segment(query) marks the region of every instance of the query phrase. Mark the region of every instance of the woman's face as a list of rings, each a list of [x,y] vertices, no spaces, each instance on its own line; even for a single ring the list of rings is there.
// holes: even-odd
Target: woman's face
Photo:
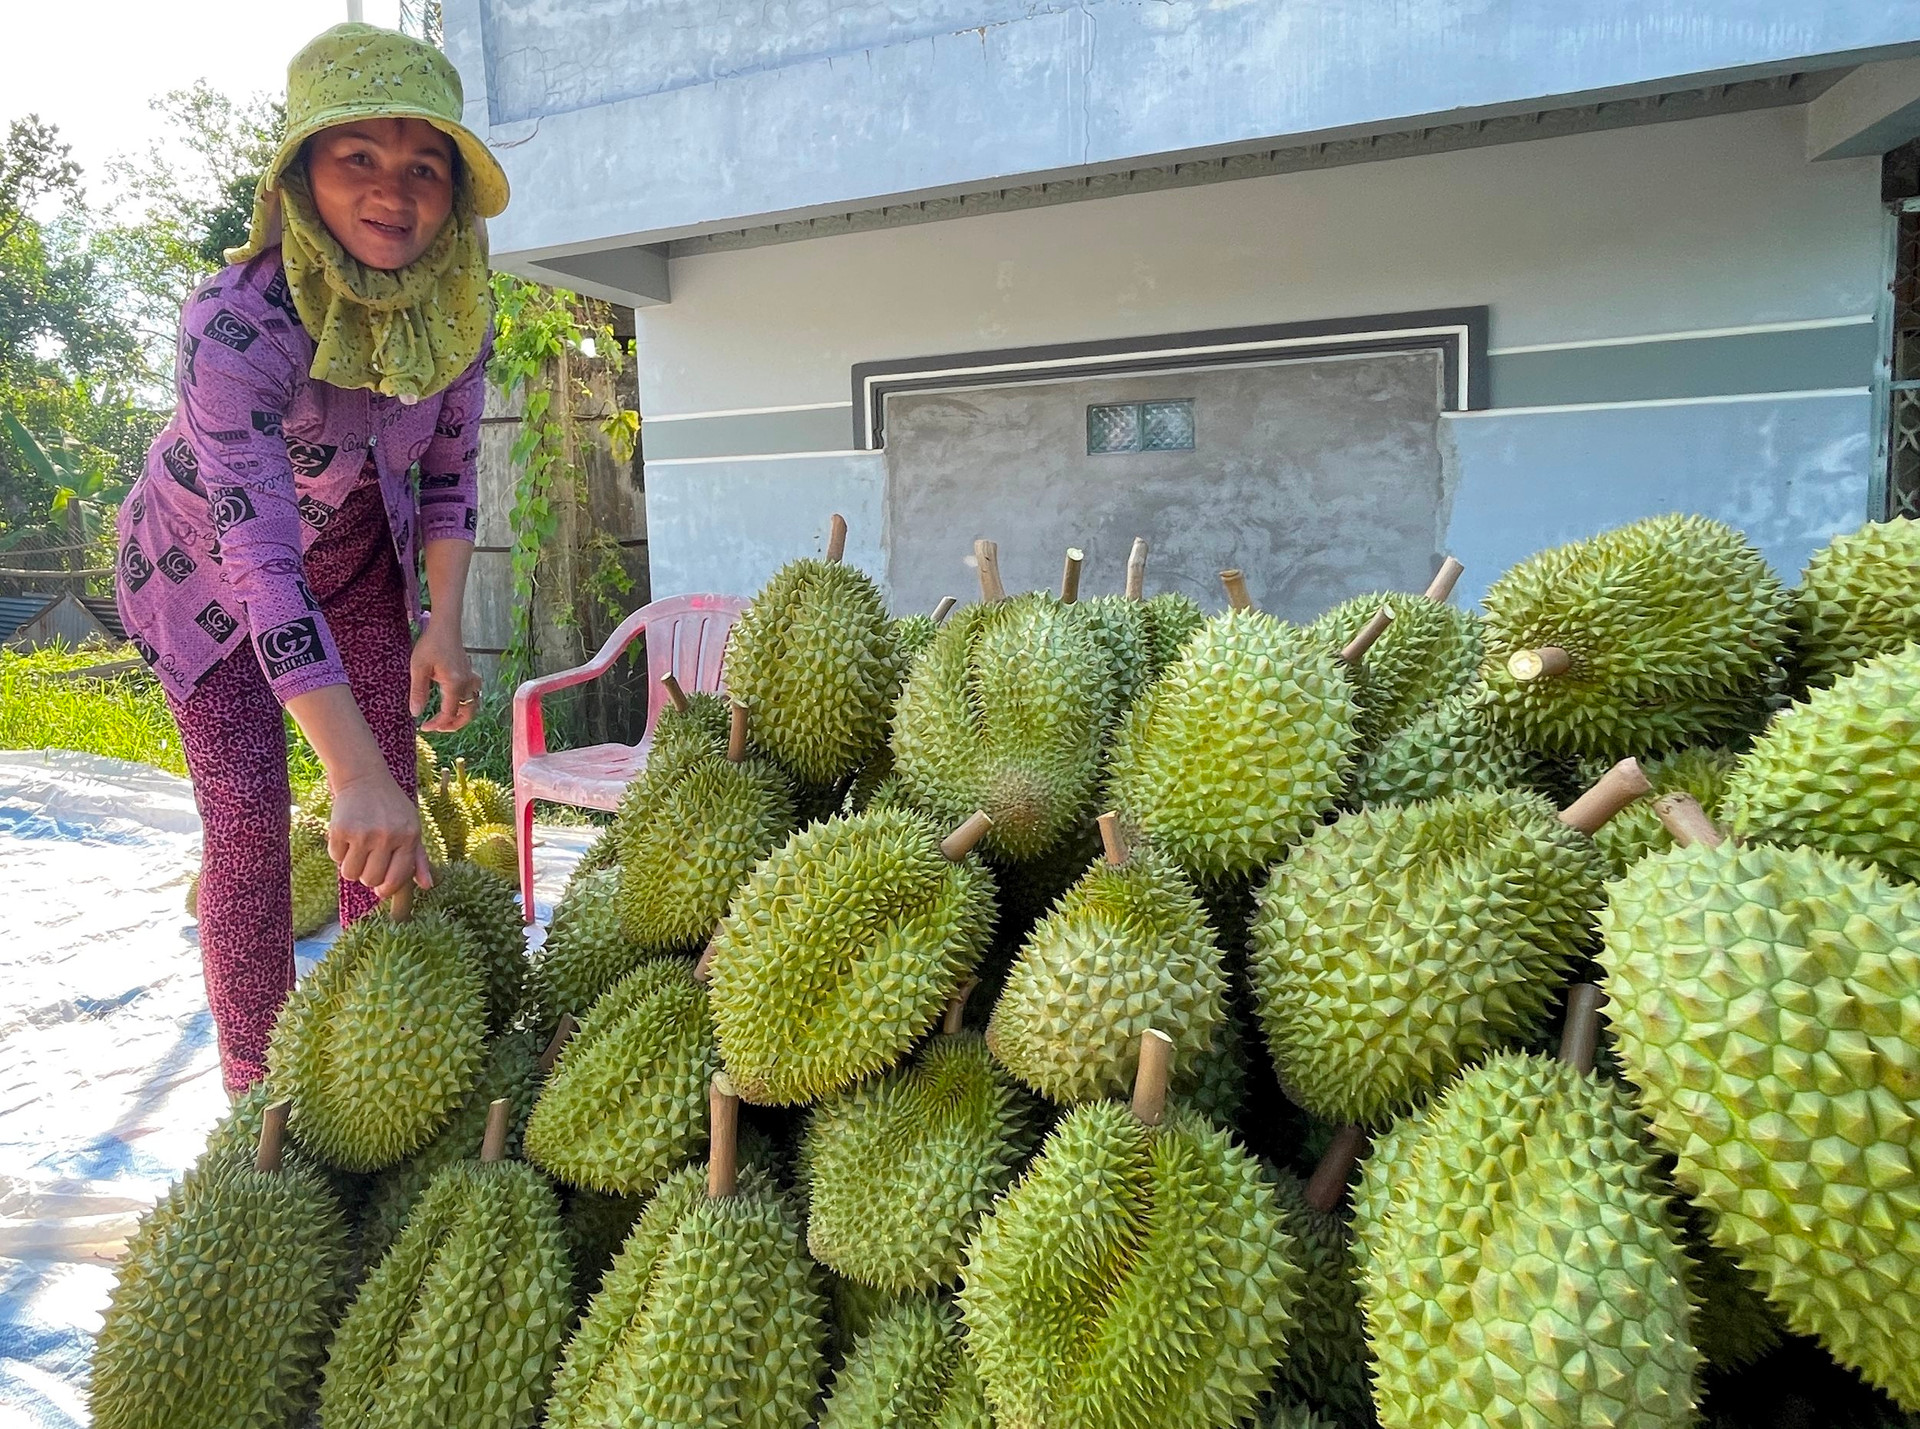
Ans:
[[[323,130],[308,143],[309,186],[320,218],[348,253],[368,267],[389,270],[403,268],[420,257],[436,238],[452,209],[454,173],[452,140],[424,120],[387,118],[358,121]]]

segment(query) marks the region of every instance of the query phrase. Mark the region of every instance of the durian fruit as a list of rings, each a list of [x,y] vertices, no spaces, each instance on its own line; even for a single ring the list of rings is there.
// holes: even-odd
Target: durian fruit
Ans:
[[[1689,833],[1678,798],[1663,802],[1677,836],[1701,840],[1647,856],[1612,886],[1601,924],[1616,1053],[1638,1092],[1659,1143],[1677,1158],[1676,1180],[1710,1221],[1713,1241],[1753,1275],[1793,1330],[1817,1336],[1832,1355],[1915,1411],[1920,1404],[1920,1242],[1920,1025],[1914,1018],[1920,981],[1920,888],[1894,883],[1876,868],[1818,849],[1724,843],[1702,819]]]
[[[473,828],[468,837],[467,861],[512,884],[518,879],[518,852],[517,839],[511,823],[484,823]]]
[[[958,1313],[950,1303],[915,1296],[887,1313],[860,1339],[835,1379],[819,1420],[820,1429],[993,1429],[993,1420],[964,1343]]]
[[[434,782],[421,786],[420,800],[432,820],[440,843],[444,846],[448,860],[456,861],[464,859],[470,824],[466,811],[452,791],[452,771],[442,769]]]
[[[1322,1416],[1311,1406],[1292,1399],[1277,1397],[1269,1404],[1259,1420],[1259,1429],[1340,1429],[1337,1422]]]
[[[1732,833],[1747,840],[1806,845],[1839,855],[1873,861],[1904,880],[1920,883],[1920,646],[1918,642],[1859,664],[1847,675],[1777,715],[1727,779],[1722,801]]]
[[[1819,688],[1850,672],[1860,662],[1890,653],[1920,639],[1920,521],[1898,517],[1884,522],[1869,522],[1853,532],[1836,537],[1812,555],[1793,594],[1801,672],[1810,686]]]
[[[181,1426],[278,1426],[294,1423],[310,1403],[347,1274],[347,1229],[339,1208],[317,1171],[295,1159],[281,1160],[285,1102],[268,1110],[255,1155],[205,1158],[144,1218],[127,1246],[94,1348],[90,1392],[92,1423],[102,1429],[177,1429]]]
[[[575,1279],[575,1302],[584,1305],[601,1286],[602,1279],[645,1207],[646,1198],[602,1193],[578,1188],[570,1189],[563,1215],[563,1225]]]
[[[943,597],[933,612],[925,614],[918,613],[896,618],[892,621],[892,630],[902,673],[910,668],[915,658],[932,642],[940,627],[957,602],[953,596]]]
[[[1149,680],[1158,678],[1181,654],[1187,642],[1207,621],[1206,614],[1196,600],[1177,592],[1164,592],[1145,601],[1149,632]]]
[[[883,596],[870,577],[841,561],[846,523],[836,516],[825,560],[799,559],[781,568],[747,607],[732,629],[725,661],[727,684],[733,698],[755,710],[756,739],[765,752],[806,784],[831,785],[869,761],[886,742],[889,715],[901,678],[900,654]]]
[[[345,930],[314,970],[294,987],[274,1026],[268,1049],[269,1081],[293,1103],[292,1131],[305,1148],[334,1166],[359,1172],[391,1165],[422,1147],[442,1127],[473,1085],[484,1061],[488,1014],[479,961],[467,933],[442,912],[413,912],[410,887],[392,900],[389,917],[367,916]]]
[[[415,801],[419,816],[421,845],[426,853],[430,866],[437,868],[449,863],[448,845],[425,797],[421,796]]]
[[[320,1429],[405,1429],[424,1424],[460,1425],[465,1429],[531,1429],[539,1416],[573,1312],[572,1279],[554,1192],[531,1166],[503,1159],[509,1109],[505,1100],[493,1102],[480,1158],[452,1162],[438,1173],[422,1195],[399,1238],[359,1288],[332,1341],[320,1398]]]
[[[985,950],[994,922],[993,884],[973,849],[990,822],[979,813],[944,839],[929,821],[903,809],[886,809],[812,825],[795,834],[759,865],[738,892],[712,943],[709,995],[723,1062],[743,1097],[758,1104],[807,1102],[896,1063],[931,1026]]]
[[[1151,622],[1143,601],[1122,595],[1111,595],[1070,602],[1107,660],[1109,674],[1106,699],[1110,720],[1128,708],[1154,674]]]
[[[840,1364],[852,1353],[858,1341],[868,1335],[883,1318],[908,1301],[921,1298],[925,1292],[897,1292],[880,1290],[822,1268],[829,1307],[828,1357],[831,1363]],[[805,1192],[804,1174],[798,1190]]]
[[[528,973],[525,925],[518,906],[517,888],[471,862],[457,861],[436,868],[432,887],[417,894],[416,905],[420,910],[442,912],[465,933],[484,981],[490,1033],[497,1034],[514,1023],[526,1002]]]
[[[1289,1337],[1276,1381],[1282,1390],[1351,1418],[1366,1418],[1371,1406],[1366,1350],[1345,1200],[1346,1185],[1364,1141],[1356,1128],[1341,1129],[1308,1182],[1278,1168],[1269,1177],[1301,1270],[1300,1298],[1294,1310],[1298,1328]]]
[[[436,751],[425,737],[416,732],[415,745],[416,767],[416,790],[424,791],[437,782],[440,772],[440,765]]]
[[[1592,1042],[1572,1037],[1570,1061],[1502,1051],[1459,1077],[1438,1100],[1398,1127],[1367,1165],[1366,1187],[1356,1206],[1365,1324],[1373,1359],[1373,1397],[1383,1429],[1543,1425],[1604,1425],[1651,1429],[1693,1422],[1696,1367],[1684,1250],[1642,1121],[1619,1083],[1590,1076]]]
[[[986,849],[997,857],[1019,861],[1041,858],[1092,808],[1105,732],[1112,713],[1113,674],[1107,654],[1076,609],[1038,592],[963,608],[952,617],[914,664],[895,710],[891,743],[897,776],[913,804],[949,828],[979,808],[994,820]]]
[[[1214,618],[1194,634],[1178,659],[1146,690],[1121,722],[1109,760],[1109,788],[1125,821],[1199,881],[1214,881],[1251,874],[1275,860],[1335,803],[1348,773],[1354,743],[1352,694],[1344,666],[1315,636],[1257,611],[1244,608]]]
[[[644,961],[591,1006],[575,1035],[565,1045],[529,1119],[525,1138],[528,1158],[570,1185],[616,1194],[645,1195],[696,1151],[707,1133],[706,1100],[709,1079],[718,1062],[707,992],[686,960],[657,958]]]
[[[571,879],[554,911],[544,944],[534,957],[529,976],[533,999],[539,1004],[541,1025],[553,1026],[564,1012],[582,1016],[604,992],[644,960],[647,953],[627,938],[622,927],[620,899],[621,871],[616,865]]]
[[[1695,1207],[1683,1202],[1679,1208],[1686,1249],[1689,1257],[1688,1280],[1696,1310],[1693,1338],[1707,1364],[1723,1372],[1743,1368],[1771,1352],[1783,1339],[1783,1326],[1778,1314],[1759,1291],[1753,1277],[1711,1241],[1708,1218]]]
[[[291,878],[293,933],[296,938],[306,937],[328,926],[338,917],[340,883],[338,871],[328,851],[328,827],[325,822],[301,811],[295,811],[291,827]]]
[[[1440,700],[1463,693],[1474,680],[1483,656],[1479,616],[1433,597],[1394,592],[1377,592],[1348,599],[1326,611],[1306,628],[1330,649],[1347,647],[1382,607],[1392,611],[1393,621],[1365,652],[1365,678],[1356,684],[1355,729],[1363,744],[1370,744],[1411,722],[1419,713]]]
[[[1500,790],[1454,795],[1419,804],[1368,809],[1319,828],[1262,886],[1253,927],[1253,979],[1263,1029],[1282,1087],[1305,1110],[1332,1123],[1376,1124],[1419,1101],[1487,1051],[1526,1039],[1543,1029],[1558,987],[1584,948],[1600,898],[1605,869],[1590,832],[1648,787],[1634,762],[1625,761],[1558,817],[1541,796]]]
[[[735,1162],[738,1104],[724,1074],[716,1074],[712,1107],[712,1157],[706,1167],[688,1166],[670,1176],[649,1201],[567,1348],[548,1405],[547,1429],[611,1429],[640,1423],[656,1429],[805,1429],[823,1373],[824,1308],[815,1271],[805,1254],[794,1208],[763,1171]]]
[[[470,775],[464,758],[456,758],[452,792],[466,814],[470,829],[489,824],[510,825],[513,819],[513,797],[510,789],[486,777]]]
[[[999,995],[985,1039],[996,1059],[1019,1079],[1054,1102],[1065,1104],[1123,1095],[1135,1080],[1142,1035],[1154,1027],[1189,1049],[1210,1046],[1225,1015],[1223,956],[1198,896],[1174,866],[1148,846],[1130,850],[1114,813],[1099,819],[1106,853],[1028,934]]]
[[[1095,1101],[1075,1109],[1053,1130],[1029,1171],[984,1221],[969,1250],[960,1300],[972,1355],[1000,1429],[1226,1429],[1250,1415],[1282,1353],[1300,1293],[1296,1249],[1260,1165],[1224,1133],[1184,1110],[1165,1111],[1169,1042],[1150,1033],[1133,1105]]]
[[[1481,668],[1494,724],[1520,743],[1544,754],[1607,758],[1660,753],[1685,744],[1714,743],[1742,725],[1783,678],[1781,663],[1788,649],[1790,600],[1758,551],[1736,530],[1699,516],[1667,514],[1533,555],[1499,578],[1484,597],[1486,657]]]
[[[1437,700],[1361,754],[1354,771],[1349,799],[1357,806],[1408,804],[1474,790],[1528,789],[1539,775],[1539,760],[1487,721],[1484,693],[1475,685]]]
[[[961,1030],[962,993],[948,1008],[944,1029],[906,1066],[830,1096],[815,1109],[804,1134],[800,1157],[809,1199],[808,1246],[815,1259],[840,1275],[890,1292],[925,1289],[957,1281],[965,1248],[983,1214],[1009,1184],[1037,1139],[1036,1112],[1030,1098],[991,1060],[980,1034]]]
[[[1710,816],[1717,816],[1727,780],[1737,760],[1728,750],[1693,746],[1643,763],[1642,768],[1651,787],[1650,796],[1627,807],[1594,834],[1595,842],[1607,864],[1610,876],[1618,876],[1647,853],[1673,846],[1654,807],[1657,799],[1681,791],[1692,796]],[[1585,765],[1582,770],[1590,777],[1600,773],[1597,762]]]
[[[770,761],[748,757],[746,706],[733,704],[732,733],[726,752],[695,757],[692,750],[649,764],[623,800],[624,838],[620,855],[620,906],[622,930],[629,941],[647,952],[691,951],[708,941],[743,878],[796,826],[797,815],[787,778]]]

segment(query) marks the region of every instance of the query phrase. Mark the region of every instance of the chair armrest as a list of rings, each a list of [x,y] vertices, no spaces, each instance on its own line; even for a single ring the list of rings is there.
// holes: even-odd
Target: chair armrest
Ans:
[[[529,679],[516,688],[512,703],[513,763],[517,766],[526,759],[546,752],[543,700],[546,695],[590,681],[609,669],[644,630],[649,619],[645,607],[629,616],[607,639],[593,657],[580,666]]]

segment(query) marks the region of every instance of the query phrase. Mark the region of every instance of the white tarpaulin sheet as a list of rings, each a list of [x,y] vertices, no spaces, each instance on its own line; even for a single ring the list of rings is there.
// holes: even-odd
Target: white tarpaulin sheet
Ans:
[[[137,1221],[193,1159],[226,1105],[201,974],[196,930],[184,907],[188,877],[198,861],[199,823],[187,781],[142,765],[68,752],[0,752],[0,1426],[67,1429],[85,1425],[86,1362],[113,1279],[113,1260]],[[541,921],[593,830],[541,827],[536,838]],[[336,929],[295,949],[302,973],[323,953]]]

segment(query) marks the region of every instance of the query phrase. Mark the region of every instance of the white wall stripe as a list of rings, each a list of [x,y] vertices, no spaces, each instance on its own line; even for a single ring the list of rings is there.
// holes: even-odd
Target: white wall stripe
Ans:
[[[651,459],[644,461],[647,467],[674,465],[750,462],[811,458],[860,457],[882,457],[884,453],[878,450],[846,449],[823,451],[807,451]]]
[[[1542,352],[1765,334],[1871,324],[1876,320],[1871,313],[1838,317],[1788,321],[1729,327],[1488,348],[1488,356],[1493,357]]]
[[[820,410],[851,409],[852,401],[845,400],[785,405],[646,415],[644,420],[650,424],[711,418],[764,415]]]
[[[1768,392],[1533,406],[1497,407],[1467,411],[1446,411],[1439,414],[1443,420],[1466,420],[1524,415],[1628,409],[1777,401],[1871,395],[1868,386],[1832,389],[1810,389],[1776,392]]]

